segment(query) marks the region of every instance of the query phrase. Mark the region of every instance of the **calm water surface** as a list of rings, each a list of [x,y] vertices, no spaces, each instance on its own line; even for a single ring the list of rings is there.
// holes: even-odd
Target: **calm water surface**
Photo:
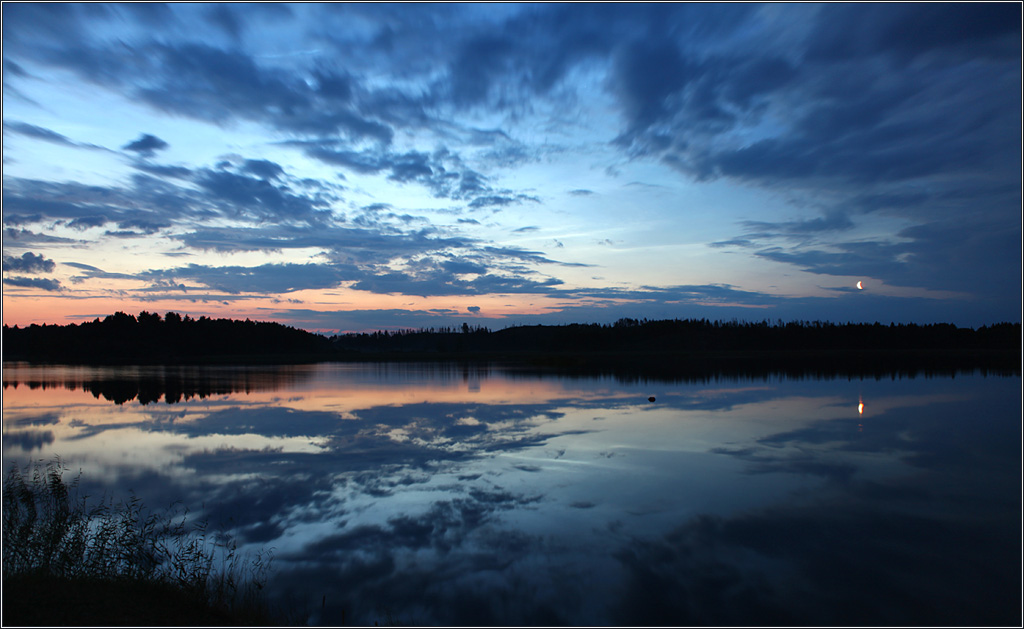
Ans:
[[[1021,378],[969,374],[932,378],[860,379],[714,378],[684,382],[529,374],[499,367],[428,364],[340,364],[247,368],[124,368],[40,367],[6,363],[3,373],[3,454],[5,467],[60,455],[94,495],[137,496],[154,509],[179,501],[234,534],[246,549],[274,549],[273,593],[308,611],[308,624],[454,624],[531,625],[1011,624],[1021,622]]]

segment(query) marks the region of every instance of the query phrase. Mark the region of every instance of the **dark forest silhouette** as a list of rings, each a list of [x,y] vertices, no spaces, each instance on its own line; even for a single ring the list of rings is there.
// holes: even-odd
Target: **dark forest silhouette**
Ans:
[[[838,324],[827,322],[771,322],[711,321],[706,319],[642,320],[623,318],[612,324],[574,324],[555,326],[515,326],[496,331],[463,323],[461,328],[449,328],[341,335],[333,338],[336,348],[361,351],[491,352],[528,351],[581,352],[745,351],[846,350],[1020,349],[1021,325],[1005,323],[973,329],[957,327],[951,324]]]
[[[31,325],[23,328],[3,326],[3,360],[26,360],[34,362],[63,362],[93,364],[123,364],[130,363],[157,364],[237,358],[244,363],[259,358],[288,361],[302,356],[321,357],[329,354],[330,342],[326,337],[276,323],[203,318],[196,319],[170,311],[163,318],[159,314],[142,311],[137,317],[121,312],[89,322],[63,325]]]
[[[458,327],[342,334],[328,337],[276,323],[190,317],[169,311],[165,316],[145,311],[136,316],[118,312],[105,318],[79,324],[3,327],[3,360],[97,364],[267,363],[363,360],[503,359],[564,368],[610,367],[693,372],[730,366],[731,370],[793,369],[801,371],[894,368],[902,370],[980,368],[1020,371],[1021,323],[1000,323],[975,329],[945,324],[904,324],[759,321],[659,320],[621,319],[612,324],[587,324],[516,326],[494,331],[465,323]]]
[[[555,326],[517,326],[495,331],[462,323],[462,327],[335,336],[332,340],[336,350],[370,358],[485,357],[518,360],[534,367],[587,374],[608,373],[616,377],[700,381],[720,375],[761,378],[773,373],[796,377],[838,377],[863,376],[884,377],[949,374],[976,369],[1004,374],[1021,372],[1021,323],[1001,323],[974,329],[945,324],[874,324],[820,322],[772,322],[711,321],[706,319],[642,320],[623,318],[612,324],[574,324]]]

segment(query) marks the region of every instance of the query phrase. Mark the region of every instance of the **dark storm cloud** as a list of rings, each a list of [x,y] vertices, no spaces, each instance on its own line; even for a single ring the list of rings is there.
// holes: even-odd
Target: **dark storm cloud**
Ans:
[[[150,134],[142,134],[139,138],[123,146],[122,149],[129,151],[135,152],[144,157],[152,157],[157,152],[168,148],[169,144],[163,140]]]
[[[2,271],[8,271],[26,273],[48,273],[53,272],[55,265],[54,261],[46,258],[41,254],[34,254],[30,252],[25,252],[21,257],[17,257],[4,255],[2,262]]]
[[[3,278],[3,284],[15,287],[30,288],[34,288],[52,292],[62,291],[63,288],[58,280],[43,278],[33,278],[16,276],[14,277],[7,277]]]

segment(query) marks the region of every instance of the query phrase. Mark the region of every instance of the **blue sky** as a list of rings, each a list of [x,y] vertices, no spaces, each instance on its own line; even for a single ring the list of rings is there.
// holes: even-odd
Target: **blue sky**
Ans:
[[[617,317],[926,322],[946,321],[969,326],[1021,320],[1021,8],[1020,4],[401,4],[3,4],[3,323],[76,322],[124,309],[275,320],[313,330],[336,331],[474,324],[497,328],[516,324],[614,321]]]

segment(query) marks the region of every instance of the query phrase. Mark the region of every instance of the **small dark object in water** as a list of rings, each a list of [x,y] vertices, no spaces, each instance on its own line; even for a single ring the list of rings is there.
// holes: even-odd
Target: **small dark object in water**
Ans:
[[[649,403],[650,402],[655,402],[656,398],[653,396],[652,396],[648,398]]]

